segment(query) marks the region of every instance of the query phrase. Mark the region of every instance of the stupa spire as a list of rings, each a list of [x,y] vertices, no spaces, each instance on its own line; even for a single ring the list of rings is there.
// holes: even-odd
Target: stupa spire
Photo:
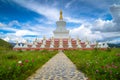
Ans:
[[[60,15],[59,20],[63,20],[62,11],[61,9],[60,11]]]

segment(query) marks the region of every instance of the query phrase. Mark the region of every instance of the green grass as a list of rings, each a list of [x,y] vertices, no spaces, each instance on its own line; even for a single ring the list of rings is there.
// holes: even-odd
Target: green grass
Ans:
[[[78,69],[79,70],[86,74],[86,75],[89,79],[90,80],[120,80],[120,48],[115,48],[117,49],[113,48],[115,49],[101,50],[96,50],[98,49],[94,50],[74,50],[70,51],[72,50],[64,51],[64,52],[72,61],[77,67]]]
[[[58,52],[56,51],[50,51],[45,50],[41,51],[2,51],[2,53],[0,53],[0,80],[24,80],[29,76],[32,74],[46,62]],[[23,63],[20,63],[21,62]]]

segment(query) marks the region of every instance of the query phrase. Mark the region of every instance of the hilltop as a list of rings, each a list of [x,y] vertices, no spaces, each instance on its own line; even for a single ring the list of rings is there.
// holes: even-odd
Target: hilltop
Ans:
[[[0,39],[0,50],[8,50],[12,49],[13,46],[9,43],[5,41],[2,39]]]

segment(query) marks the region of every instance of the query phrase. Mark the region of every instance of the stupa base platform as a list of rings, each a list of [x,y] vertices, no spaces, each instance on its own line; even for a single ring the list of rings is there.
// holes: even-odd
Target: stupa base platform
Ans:
[[[36,50],[34,51],[45,50],[52,50],[50,51],[57,50],[95,50],[95,48],[13,48],[13,50],[18,51],[32,51]],[[100,50],[106,50],[108,48],[97,48]]]

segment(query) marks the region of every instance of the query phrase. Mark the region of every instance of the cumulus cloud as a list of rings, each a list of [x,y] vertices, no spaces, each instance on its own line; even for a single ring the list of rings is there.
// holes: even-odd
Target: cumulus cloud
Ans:
[[[116,31],[120,31],[120,5],[118,5],[114,4],[114,5],[110,7],[111,13],[113,17],[113,22],[116,23],[115,28],[118,30]]]
[[[80,26],[76,28],[72,29],[71,30],[71,35],[74,34],[73,36],[79,36],[80,38],[85,40],[86,38],[86,37],[90,40],[92,41],[97,40],[107,40],[108,39],[120,37],[120,29],[119,31],[115,23],[111,20],[109,20],[111,21],[107,20],[98,19],[92,23],[87,23],[89,22],[84,23]]]
[[[75,36],[80,36],[78,37],[82,40],[86,40],[86,38],[91,41],[98,40],[103,38],[100,32],[99,31],[95,33],[94,33],[90,30],[91,29],[85,26],[86,25],[81,25],[80,27],[72,29],[70,32],[70,35],[71,33],[72,37]],[[75,35],[72,35],[73,34]]]
[[[71,34],[75,34],[73,36],[77,35],[75,36],[80,35],[78,36],[82,39],[85,39],[86,37],[90,40],[107,40],[111,39],[118,38],[120,37],[120,14],[119,16],[120,12],[120,6],[116,5],[115,5],[111,7],[111,11],[113,18],[113,20],[104,20],[100,19],[100,18],[95,20],[95,21],[91,23],[87,22],[84,21],[81,26],[78,27],[71,30]]]
[[[112,16],[115,22],[119,22],[120,20],[120,5],[117,5],[115,4],[111,6],[110,9]]]
[[[51,7],[50,9],[50,7],[46,5],[42,5],[42,4],[31,1],[21,0],[12,0],[22,6],[35,12],[44,16],[49,20],[49,19],[54,21],[57,20],[58,20],[59,10],[56,10],[58,9]]]
[[[0,22],[0,27],[5,27],[6,25],[5,24]]]
[[[93,24],[92,30],[95,31],[108,32],[113,32],[118,30],[115,26],[116,24],[111,20],[107,20],[97,19]]]
[[[10,22],[7,24],[3,24],[6,25],[5,27],[0,27],[0,31],[1,29],[4,33],[4,31],[8,31],[8,32],[4,34],[1,32],[0,34],[0,38],[1,38],[7,41],[15,41],[20,38],[21,43],[23,41],[25,41],[22,39],[31,39],[32,40],[37,37],[37,36],[41,38],[41,36],[42,38],[44,34],[45,36],[49,37],[53,36],[52,32],[54,29],[55,28],[49,25],[45,26],[38,23],[39,24],[25,23],[21,23],[16,20],[14,20]],[[17,28],[12,26],[19,26],[22,28]],[[29,36],[30,37],[27,36],[28,34]],[[30,36],[35,36],[33,37]],[[2,24],[4,23],[0,23]]]
[[[18,36],[22,36],[30,34],[31,35],[39,35],[35,32],[34,32],[27,30],[19,30],[17,31],[16,31],[15,35]]]

